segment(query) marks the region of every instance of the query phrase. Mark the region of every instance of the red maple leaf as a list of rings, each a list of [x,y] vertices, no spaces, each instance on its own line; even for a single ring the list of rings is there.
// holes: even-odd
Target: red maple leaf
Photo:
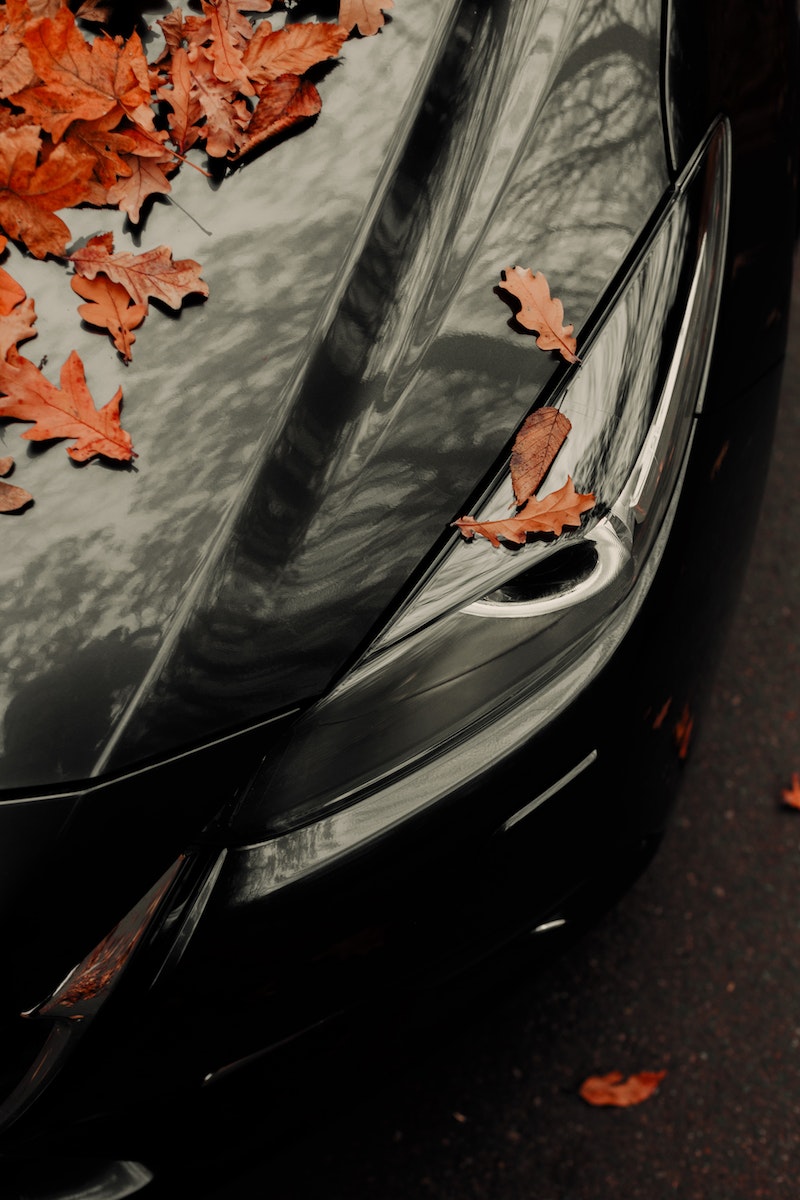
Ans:
[[[119,388],[113,398],[98,411],[86,385],[83,364],[74,350],[62,367],[59,388],[49,382],[35,365],[19,355],[0,363],[0,391],[6,399],[0,401],[0,417],[34,423],[34,428],[24,431],[23,438],[35,441],[69,438],[75,441],[66,451],[74,461],[83,462],[96,455],[126,461],[134,457],[130,434],[120,428],[119,419],[122,392]]]

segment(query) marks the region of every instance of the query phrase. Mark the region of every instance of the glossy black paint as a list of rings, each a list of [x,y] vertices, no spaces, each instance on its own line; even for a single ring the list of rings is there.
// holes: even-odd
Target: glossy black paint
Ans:
[[[67,1018],[21,1022],[16,1013],[41,1001],[139,900],[183,850],[188,857],[154,922],[62,1071],[6,1136],[10,1150],[91,1148],[120,1157],[168,1153],[170,1136],[159,1132],[176,1089],[194,1120],[206,1106],[189,1099],[203,1079],[212,1131],[237,1080],[226,1068],[244,1058],[271,1069],[266,1048],[329,1021],[378,1022],[429,1003],[430,987],[508,940],[554,918],[583,919],[649,850],[667,819],[681,770],[679,718],[700,712],[718,638],[742,568],[768,454],[785,332],[796,193],[787,172],[797,171],[797,59],[792,6],[725,6],[725,20],[673,3],[669,95],[658,94],[660,10],[638,5],[549,6],[549,17],[561,22],[530,132],[511,118],[524,90],[510,46],[540,33],[528,6],[452,4],[432,52],[417,44],[399,15],[378,41],[381,51],[406,37],[427,65],[423,107],[401,117],[388,173],[359,236],[327,243],[330,262],[348,244],[348,268],[320,308],[308,364],[291,331],[276,374],[283,380],[280,410],[242,484],[231,477],[225,535],[206,552],[161,641],[139,657],[126,633],[88,639],[84,661],[128,662],[126,683],[99,678],[96,735],[81,766],[56,755],[42,784],[91,774],[98,762],[113,775],[98,790],[0,805],[16,875],[6,911],[6,952],[19,965],[0,1002],[10,1051],[4,1062],[8,1090],[27,1071],[49,1031],[70,1037]],[[304,878],[271,892],[252,886],[260,855],[240,801],[264,753],[279,754],[291,716],[205,751],[115,780],[112,771],[233,724],[244,725],[319,693],[359,649],[456,512],[480,491],[522,416],[563,367],[510,336],[487,282],[502,261],[535,257],[568,283],[579,331],[607,292],[670,182],[720,110],[732,121],[733,185],[729,250],[714,365],[672,536],[656,580],[620,650],[576,702],[523,748],[370,845]],[[208,507],[174,532],[193,536],[150,586],[160,597],[214,526]],[[52,683],[53,716],[73,685],[67,668],[30,677],[30,711]],[[537,794],[579,770],[554,798],[508,829],[503,827],[531,796],[523,786],[536,763]],[[115,731],[106,724],[109,691],[129,697]],[[56,563],[42,581],[42,613],[67,568]],[[514,131],[511,150],[491,141],[504,109]],[[681,114],[669,144],[660,118],[667,104]],[[165,559],[166,516],[147,554]],[[493,153],[508,168],[504,186],[496,188]],[[296,166],[299,138],[278,148]],[[426,6],[406,3],[422,31]],[[189,360],[197,393],[205,371]],[[192,938],[180,937],[196,907]]]

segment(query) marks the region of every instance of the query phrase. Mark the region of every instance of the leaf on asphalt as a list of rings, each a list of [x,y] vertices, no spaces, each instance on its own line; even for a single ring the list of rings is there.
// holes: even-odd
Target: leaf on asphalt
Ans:
[[[524,505],[537,491],[571,428],[571,421],[556,408],[548,407],[537,410],[526,419],[519,431],[512,450],[510,467],[512,485],[518,508]]]
[[[579,1093],[582,1099],[591,1106],[601,1106],[629,1107],[643,1102],[653,1094],[666,1074],[666,1070],[658,1071],[643,1071],[625,1078],[621,1071],[613,1071],[601,1076],[590,1076],[580,1086]]]
[[[574,324],[564,324],[564,311],[562,301],[551,296],[547,280],[543,273],[515,266],[502,270],[500,288],[519,300],[521,307],[515,315],[518,323],[528,330],[538,333],[536,344],[541,350],[556,350],[570,363],[580,362],[576,354],[577,341],[573,334]]]
[[[794,771],[792,774],[791,786],[782,790],[782,798],[784,805],[796,809],[800,809],[800,773]]]
[[[17,511],[32,501],[34,496],[22,488],[0,481],[0,513]],[[13,456],[0,457],[0,476],[5,476],[12,470],[14,463]]]

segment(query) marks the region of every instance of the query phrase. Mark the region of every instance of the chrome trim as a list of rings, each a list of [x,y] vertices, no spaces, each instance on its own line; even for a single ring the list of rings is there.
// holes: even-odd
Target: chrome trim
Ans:
[[[500,833],[505,833],[524,819],[581,774],[598,759],[598,752],[595,748],[581,761],[555,783],[505,821],[498,831]]]

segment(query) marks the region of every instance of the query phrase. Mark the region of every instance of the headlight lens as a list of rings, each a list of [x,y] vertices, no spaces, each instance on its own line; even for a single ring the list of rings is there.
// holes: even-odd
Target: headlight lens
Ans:
[[[257,781],[258,806],[273,831],[284,830],[370,794],[411,773],[417,775],[453,747],[525,707],[524,736],[529,737],[564,707],[602,666],[633,619],[663,552],[705,387],[714,335],[726,241],[729,186],[728,127],[717,125],[663,205],[649,239],[579,346],[582,363],[563,376],[557,393],[543,401],[561,408],[573,425],[540,494],[555,490],[571,474],[578,492],[593,491],[598,500],[580,528],[514,549],[496,549],[479,537],[468,543],[455,530],[447,545],[354,668],[299,721],[283,758]],[[482,521],[506,517],[514,504],[506,459],[472,513]],[[415,788],[416,803],[425,803],[425,789]]]

